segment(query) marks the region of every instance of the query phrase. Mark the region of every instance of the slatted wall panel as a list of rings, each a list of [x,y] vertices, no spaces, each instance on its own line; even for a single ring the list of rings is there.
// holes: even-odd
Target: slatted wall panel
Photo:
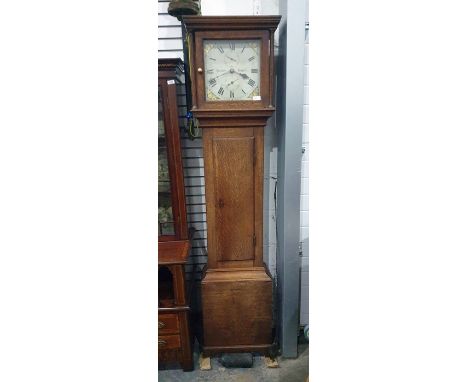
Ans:
[[[201,130],[199,132],[199,137],[195,139],[190,139],[186,131],[186,121],[185,116],[187,111],[186,94],[185,87],[183,81],[178,84],[177,90],[179,109],[179,123],[181,130],[181,143],[183,163],[188,227],[195,230],[192,246],[190,262],[194,267],[188,266],[187,270],[193,270],[195,280],[201,280],[201,271],[207,260],[207,237],[204,170]],[[167,13],[169,1],[158,0],[158,58],[183,58],[182,35],[180,22]]]
[[[187,209],[187,219],[189,227],[195,230],[194,236],[192,242],[192,249],[190,263],[195,265],[195,280],[200,281],[202,269],[207,262],[207,234],[206,213],[205,190],[204,168],[202,144],[201,133],[200,129],[200,137],[193,140],[189,139],[186,133],[183,134],[181,143],[184,166],[184,174]]]
[[[167,12],[169,1],[158,0],[158,58],[179,58],[183,60],[182,39],[182,35],[180,22],[174,17],[170,16]]]

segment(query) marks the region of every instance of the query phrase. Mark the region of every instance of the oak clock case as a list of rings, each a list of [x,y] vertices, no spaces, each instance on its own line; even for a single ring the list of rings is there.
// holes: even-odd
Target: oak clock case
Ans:
[[[204,272],[201,285],[203,328],[202,348],[205,354],[232,352],[269,352],[272,345],[272,279],[263,263],[263,163],[264,129],[268,119],[275,110],[273,104],[273,49],[274,33],[280,20],[279,16],[243,16],[225,17],[203,16],[188,16],[183,19],[189,37],[190,69],[192,84],[192,111],[203,131],[207,221],[208,262]]]
[[[193,370],[192,343],[189,325],[190,299],[190,283],[186,281],[185,268],[188,259],[190,248],[187,231],[186,212],[178,116],[177,94],[176,90],[177,86],[182,86],[179,80],[182,74],[183,62],[178,59],[163,59],[158,61],[158,278],[158,358],[161,363],[178,361],[185,371]]]

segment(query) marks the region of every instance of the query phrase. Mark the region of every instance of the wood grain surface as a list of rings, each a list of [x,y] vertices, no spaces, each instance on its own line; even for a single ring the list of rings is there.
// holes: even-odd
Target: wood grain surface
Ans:
[[[272,281],[264,270],[256,271],[242,270],[244,271],[216,272],[208,272],[202,282],[204,335],[204,346],[222,346],[226,347],[235,346],[247,346],[272,344]]]
[[[244,267],[261,266],[263,261],[263,221],[263,128],[214,128],[204,130],[204,148],[207,210],[209,266],[213,268],[224,267]]]

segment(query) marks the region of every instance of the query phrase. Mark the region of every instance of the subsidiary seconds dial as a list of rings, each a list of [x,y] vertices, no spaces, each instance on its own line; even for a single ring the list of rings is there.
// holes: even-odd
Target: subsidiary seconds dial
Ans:
[[[260,100],[260,40],[204,40],[203,46],[204,50],[205,84],[205,97],[207,101]]]

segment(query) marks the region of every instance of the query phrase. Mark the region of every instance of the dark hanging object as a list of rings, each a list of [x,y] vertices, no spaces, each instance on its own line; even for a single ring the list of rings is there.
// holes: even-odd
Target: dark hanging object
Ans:
[[[196,15],[200,14],[200,10],[199,6],[197,2],[193,0],[171,0],[168,8],[168,12],[171,16],[176,17],[180,22],[181,16],[188,15]]]

